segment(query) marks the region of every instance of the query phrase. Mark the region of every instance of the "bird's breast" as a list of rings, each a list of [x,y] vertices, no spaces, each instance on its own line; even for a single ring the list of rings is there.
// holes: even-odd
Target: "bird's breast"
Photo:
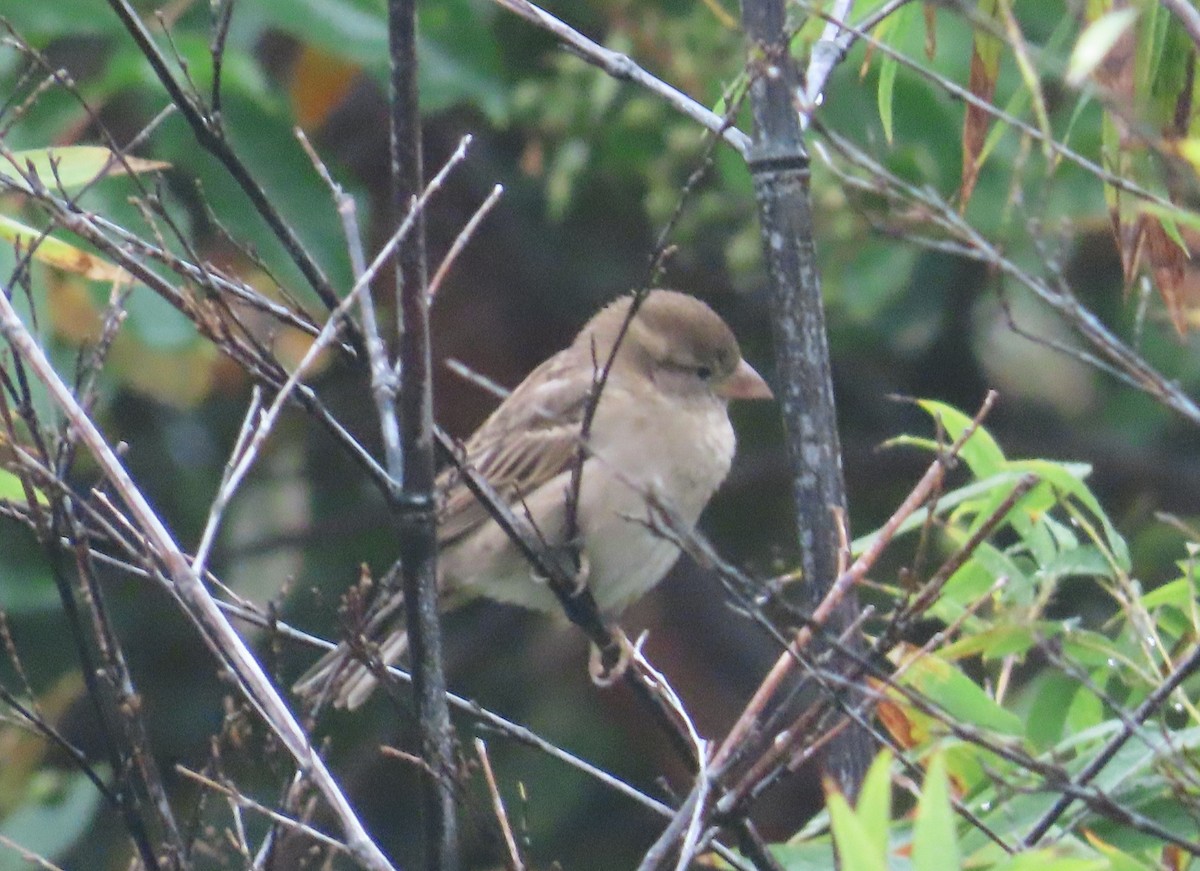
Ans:
[[[597,425],[590,443],[594,457],[588,462],[581,491],[581,521],[583,537],[591,565],[591,587],[601,609],[616,613],[645,593],[663,577],[680,555],[677,547],[658,530],[662,517],[653,504],[660,501],[689,531],[729,471],[735,448],[735,437],[723,404],[715,403],[681,409],[648,404],[634,414],[623,414],[619,420],[606,420],[597,414]]]
[[[597,426],[590,443],[594,452],[611,473],[623,475],[634,488],[652,488],[671,503],[684,519],[693,524],[729,471],[736,447],[735,435],[723,403],[715,401],[699,401],[679,407],[660,402],[644,403],[637,413],[607,419],[597,416]]]

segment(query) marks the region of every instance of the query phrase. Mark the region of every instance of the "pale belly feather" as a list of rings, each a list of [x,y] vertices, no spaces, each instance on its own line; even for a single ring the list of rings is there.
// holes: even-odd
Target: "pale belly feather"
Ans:
[[[593,443],[606,446],[585,464],[578,521],[588,570],[588,583],[602,611],[614,617],[656,585],[679,557],[679,548],[651,529],[644,493],[654,491],[670,506],[686,527],[691,528],[728,471],[736,444],[723,404],[713,403],[684,415],[663,414],[655,407],[617,421],[604,414],[604,403],[596,417]],[[488,523],[444,553],[441,568],[448,591],[466,598],[481,596],[554,614],[561,610],[556,598],[495,523]],[[529,515],[537,519],[542,536],[552,545],[560,546],[565,536],[565,507],[570,477],[566,472],[539,488],[526,499]],[[648,444],[671,445],[671,453],[647,451]],[[683,430],[674,434],[660,432],[674,427]]]

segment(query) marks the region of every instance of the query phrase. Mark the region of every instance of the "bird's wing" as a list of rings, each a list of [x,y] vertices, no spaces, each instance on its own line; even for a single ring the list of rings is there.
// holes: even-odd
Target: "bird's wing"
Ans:
[[[467,460],[509,504],[513,504],[570,467],[578,455],[580,428],[592,386],[591,367],[578,367],[567,350],[543,362],[497,409],[466,443]],[[439,514],[438,543],[445,546],[489,519],[490,515],[469,490],[454,467],[444,472],[440,482],[443,498]]]

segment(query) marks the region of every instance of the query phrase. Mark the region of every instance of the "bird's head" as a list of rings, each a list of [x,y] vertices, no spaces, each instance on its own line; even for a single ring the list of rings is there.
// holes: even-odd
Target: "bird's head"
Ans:
[[[740,399],[768,399],[774,396],[764,380],[743,358],[736,338],[726,323],[706,303],[679,291],[651,290],[638,308],[620,345],[613,372],[644,377],[666,394],[685,397],[713,396],[721,400]],[[603,366],[628,316],[633,297],[623,297],[598,312],[581,332],[575,346],[584,353],[595,353],[597,365]]]

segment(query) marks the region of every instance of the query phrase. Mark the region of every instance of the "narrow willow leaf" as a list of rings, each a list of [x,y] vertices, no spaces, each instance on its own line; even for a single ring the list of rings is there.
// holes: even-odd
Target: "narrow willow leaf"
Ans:
[[[877,93],[878,109],[885,137],[889,145],[893,143],[893,100],[895,79],[898,67],[898,61],[889,55],[882,58]]]
[[[950,788],[943,755],[939,754],[932,759],[925,778],[917,808],[913,829],[912,868],[916,871],[955,871],[962,866],[950,797]]]
[[[1075,21],[1071,16],[1064,16],[1042,48],[1045,54],[1055,54],[1067,41],[1074,31]],[[1002,120],[994,120],[978,158],[980,165],[987,160],[1009,128],[1008,123]],[[1027,87],[1015,90],[1004,108],[1006,114],[1013,117],[1021,117],[1034,92],[1041,97],[1041,91],[1031,92]],[[1081,98],[1067,127],[1067,132],[1060,138],[1063,145],[1068,144],[1071,130],[1078,115],[1088,100]],[[1055,165],[1063,158],[1059,152],[1055,151],[1050,154],[1051,165]]]
[[[890,146],[893,142],[894,131],[893,118],[893,100],[895,84],[899,63],[890,53],[883,53],[880,63],[880,71],[877,92],[878,111],[886,140]],[[919,24],[913,15],[914,6],[911,4],[900,9],[895,14],[885,18],[875,30],[875,36],[882,43],[896,47],[904,43],[913,33],[914,24]]]
[[[0,178],[25,191],[31,190],[24,177],[32,170],[44,186],[53,191],[60,188],[69,191],[85,186],[101,176],[123,175],[129,172],[139,173],[168,168],[168,163],[132,157],[117,160],[110,149],[98,146],[69,146],[18,151],[0,158]]]
[[[1174,207],[1149,202],[1139,205],[1139,212],[1186,227],[1193,230],[1200,231],[1200,213],[1181,207]],[[1197,154],[1200,158],[1200,146],[1197,146]]]
[[[881,853],[876,849],[874,840],[870,837],[862,820],[855,814],[842,794],[832,784],[827,784],[827,808],[840,865],[843,871],[887,871],[886,853]]]
[[[1024,726],[1017,715],[1001,707],[996,701],[955,666],[936,655],[918,652],[915,648],[904,646],[890,657],[905,669],[901,678],[904,684],[916,690],[935,703],[951,717],[958,721],[986,729],[1006,736],[1019,737],[1024,736]]]
[[[1106,13],[1089,24],[1080,35],[1069,59],[1066,77],[1067,83],[1077,88],[1098,69],[1120,40],[1130,32],[1138,16],[1138,9],[1126,7]]]
[[[960,454],[976,477],[983,478],[1002,471],[1005,461],[1004,453],[997,442],[981,427],[975,431],[964,445]],[[957,440],[971,424],[972,418],[950,405],[933,400],[919,400],[918,405],[945,428],[947,437],[952,441]]]
[[[1029,51],[1028,45],[1012,7],[1012,0],[1001,0],[1001,7],[1005,28],[1014,57],[1026,91],[1031,95],[1034,115],[1043,137],[1042,145],[1043,153],[1049,158],[1053,153],[1051,146],[1053,134],[1038,71]]]
[[[886,749],[879,753],[867,772],[860,791],[857,806],[857,814],[871,840],[872,854],[886,857],[891,819],[891,766],[893,759],[892,753]]]

